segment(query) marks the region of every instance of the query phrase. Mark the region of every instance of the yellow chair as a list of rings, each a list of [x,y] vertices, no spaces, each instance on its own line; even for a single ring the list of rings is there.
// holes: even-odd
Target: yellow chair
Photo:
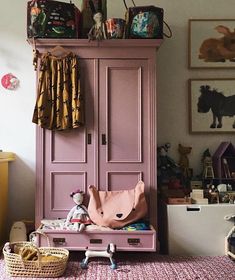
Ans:
[[[15,160],[15,156],[14,153],[8,152],[0,152],[0,247],[2,246],[5,241],[5,237],[6,219],[8,203],[8,163],[11,161]]]

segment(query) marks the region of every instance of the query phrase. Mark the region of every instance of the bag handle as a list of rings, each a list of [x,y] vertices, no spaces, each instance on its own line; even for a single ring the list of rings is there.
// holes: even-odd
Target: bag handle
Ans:
[[[128,10],[128,7],[126,3],[126,0],[123,0],[123,2],[127,10]],[[135,0],[132,0],[132,2],[134,6],[135,8],[136,6],[136,5],[134,1]]]
[[[50,241],[48,235],[44,233],[44,232],[39,229],[38,229],[35,231],[31,232],[29,236],[30,242],[32,242],[34,245],[34,242],[32,240],[34,235],[36,236],[37,234],[40,235],[44,236],[46,238],[48,247],[51,247]]]
[[[163,32],[163,35],[168,38],[171,38],[173,34],[171,29],[169,25],[163,20],[163,22],[167,28],[169,33],[170,34],[167,34]]]

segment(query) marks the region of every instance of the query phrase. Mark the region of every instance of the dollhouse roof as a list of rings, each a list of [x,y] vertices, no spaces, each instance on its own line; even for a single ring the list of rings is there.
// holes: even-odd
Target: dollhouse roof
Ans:
[[[215,176],[219,178],[231,178],[231,173],[235,171],[235,160],[234,162],[235,156],[235,149],[232,143],[230,142],[221,142],[221,143],[213,155],[212,159],[213,163],[214,173],[215,171]],[[227,160],[225,164],[222,160],[222,158],[226,158]]]
[[[221,143],[213,155],[213,158],[217,158],[218,159],[224,156],[235,156],[235,149],[232,143],[230,142],[221,142]]]

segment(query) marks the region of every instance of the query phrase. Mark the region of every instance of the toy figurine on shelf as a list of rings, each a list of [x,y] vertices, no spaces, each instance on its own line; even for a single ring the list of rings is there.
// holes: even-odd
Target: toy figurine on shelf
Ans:
[[[191,153],[192,147],[187,147],[180,144],[178,146],[178,151],[180,155],[179,165],[182,171],[183,176],[186,178],[190,178],[192,174],[191,173],[189,166],[189,162],[188,155]]]
[[[216,186],[212,184],[210,184],[208,188],[209,196],[209,201],[211,204],[215,203],[219,203],[219,194],[218,190]]]
[[[212,159],[209,149],[206,149],[203,153],[202,159],[203,165],[203,178],[208,179],[213,179],[214,177],[214,172],[212,164]]]
[[[86,225],[88,225],[92,223],[89,217],[87,209],[84,205],[82,205],[84,197],[84,193],[82,191],[78,190],[77,190],[73,192],[69,195],[73,198],[74,203],[76,204],[70,211],[67,216],[66,222],[65,225],[67,229],[70,229],[75,230],[80,232],[84,230]]]
[[[96,40],[100,41],[104,39],[107,39],[106,32],[105,24],[103,19],[103,15],[102,15],[101,11],[96,11],[94,4],[92,1],[89,1],[90,6],[93,13],[93,19],[95,23],[90,30],[88,34],[88,39],[91,40]]]
[[[179,167],[174,160],[170,157],[169,158],[168,152],[171,146],[170,143],[166,143],[166,144],[157,147],[157,159],[158,177],[159,183],[160,183],[164,181],[169,181],[171,177],[176,177],[180,174],[180,170]]]

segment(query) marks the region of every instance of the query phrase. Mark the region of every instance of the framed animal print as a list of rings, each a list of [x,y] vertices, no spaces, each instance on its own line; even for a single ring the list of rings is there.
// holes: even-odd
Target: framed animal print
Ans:
[[[189,49],[188,53],[189,55],[188,60],[189,64],[189,68],[235,68],[235,19],[190,19],[189,22]]]
[[[189,129],[191,133],[235,133],[235,79],[189,79]]]

